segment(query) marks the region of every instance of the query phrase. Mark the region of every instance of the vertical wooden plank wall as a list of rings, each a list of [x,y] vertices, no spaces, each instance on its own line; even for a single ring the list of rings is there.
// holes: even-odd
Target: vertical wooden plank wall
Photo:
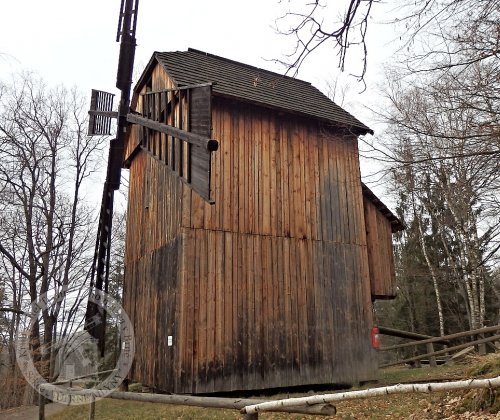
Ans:
[[[351,383],[373,378],[375,366],[370,340],[372,314],[367,245],[356,138],[352,136],[342,137],[310,120],[214,97],[212,117],[212,136],[221,144],[212,161],[213,205],[209,204],[175,177],[160,163],[142,152],[131,161],[124,305],[135,325],[137,350],[132,378],[164,391],[190,393],[202,393],[329,383]],[[152,74],[152,90],[158,90],[172,85],[162,68],[157,67]],[[174,340],[171,347],[167,346],[168,335]]]
[[[215,98],[213,106],[213,138],[219,140],[220,148],[214,157],[212,169],[215,205],[209,205],[193,192],[184,189],[182,228],[187,247],[193,254],[185,254],[183,275],[184,305],[181,311],[185,319],[179,339],[183,354],[178,354],[181,391],[199,393],[329,383],[350,383],[373,378],[375,366],[369,340],[372,323],[372,312],[363,207],[356,137],[332,135],[332,130],[301,118],[288,116],[254,106]]]
[[[364,207],[367,238],[368,259],[370,274],[372,299],[389,299],[396,297],[396,284],[394,262],[391,224],[369,199],[364,198]]]
[[[176,345],[168,346],[168,336],[177,337],[179,312],[181,271],[179,262],[185,249],[183,245],[181,227],[183,187],[178,177],[172,174],[162,162],[141,150],[130,163],[124,291],[124,307],[134,325],[136,344],[135,360],[130,374],[131,378],[154,388],[169,390],[174,389],[174,375],[176,360]],[[156,68],[153,73],[149,87],[143,86],[142,94],[146,89],[159,90],[172,87],[172,82],[160,68]],[[125,150],[125,160],[140,142],[139,127],[133,126]],[[158,138],[159,134],[155,134],[152,147],[158,147]],[[135,102],[137,111],[141,109],[141,101],[139,97]]]

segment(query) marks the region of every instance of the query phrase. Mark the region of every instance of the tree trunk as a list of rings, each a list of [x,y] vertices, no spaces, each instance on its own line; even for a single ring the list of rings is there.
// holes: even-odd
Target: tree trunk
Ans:
[[[436,274],[433,266],[430,260],[425,242],[424,234],[422,226],[422,219],[423,215],[421,210],[416,216],[419,233],[419,239],[423,254],[431,276],[436,299],[436,305],[438,314],[440,335],[445,336],[444,318],[440,292]]]

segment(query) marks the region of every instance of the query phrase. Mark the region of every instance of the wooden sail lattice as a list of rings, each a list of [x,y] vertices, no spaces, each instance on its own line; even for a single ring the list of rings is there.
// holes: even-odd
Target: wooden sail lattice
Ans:
[[[207,201],[212,203],[211,196],[210,175],[211,165],[211,153],[218,149],[218,142],[210,138],[211,126],[211,84],[189,86],[146,93],[141,95],[142,108],[140,114],[129,114],[126,120],[139,125],[139,148],[145,151],[164,164],[184,182],[188,185]]]
[[[91,96],[91,100],[89,114],[88,136],[101,135],[111,135],[111,128],[112,118],[116,118],[117,113],[113,111],[113,106],[114,94],[98,90],[92,89]]]

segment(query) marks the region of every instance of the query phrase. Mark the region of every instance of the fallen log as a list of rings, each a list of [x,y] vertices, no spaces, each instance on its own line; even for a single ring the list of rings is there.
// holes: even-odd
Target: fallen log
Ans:
[[[184,395],[172,395],[145,393],[117,392],[113,392],[107,398],[166,404],[193,406],[208,408],[215,408],[240,410],[246,406],[254,404],[262,404],[269,400],[231,398],[209,397],[204,397]],[[271,411],[306,414],[332,416],[336,414],[336,408],[332,405],[328,403],[325,404],[319,403],[320,405],[295,407],[291,406],[283,407],[279,407]]]
[[[266,411],[276,411],[276,409],[288,407],[313,406],[316,404],[328,404],[339,401],[366,398],[377,396],[401,393],[425,393],[466,389],[473,389],[484,388],[488,389],[495,388],[500,386],[500,376],[489,379],[474,379],[441,383],[429,383],[405,385],[400,384],[391,386],[333,394],[318,395],[307,397],[294,398],[272,401],[259,404],[255,404],[244,407],[241,411],[241,413],[250,415]]]

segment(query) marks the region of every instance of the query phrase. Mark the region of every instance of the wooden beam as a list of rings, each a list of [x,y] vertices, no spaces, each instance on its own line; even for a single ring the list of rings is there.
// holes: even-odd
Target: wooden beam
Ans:
[[[105,111],[91,110],[87,112],[89,113],[88,114],[92,116],[102,116],[112,118],[117,118],[119,113],[111,111]]]
[[[387,327],[383,327],[379,326],[379,333],[382,334],[402,338],[421,340],[428,339],[435,339],[443,341],[445,343],[447,343],[447,340],[440,337],[435,337],[427,335],[411,332],[395,329]]]
[[[192,133],[185,131],[169,125],[157,122],[147,118],[145,118],[137,114],[133,114],[129,113],[127,116],[127,121],[131,123],[140,125],[149,128],[158,132],[164,133],[205,149],[211,152],[218,150],[218,140],[211,139]]]
[[[269,400],[250,399],[206,397],[183,395],[171,395],[144,393],[118,392],[114,392],[108,396],[110,398],[146,402],[192,406],[211,408],[231,409],[242,410],[245,406],[267,402]],[[331,416],[336,414],[336,407],[330,404],[319,404],[311,406],[278,408],[272,411],[303,414],[307,414]]]

